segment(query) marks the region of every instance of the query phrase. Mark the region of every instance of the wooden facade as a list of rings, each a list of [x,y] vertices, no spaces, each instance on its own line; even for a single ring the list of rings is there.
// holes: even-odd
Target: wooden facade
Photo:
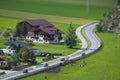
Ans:
[[[53,26],[55,25],[53,25],[47,21],[45,20],[26,20],[28,21],[23,21],[17,24],[17,31],[16,31],[19,36],[21,36],[21,35],[32,41],[37,41],[38,42],[42,41],[44,43],[48,41],[50,42],[48,43],[53,43],[51,42],[55,43],[53,42],[58,43],[61,39],[62,41],[62,36],[63,32],[58,29]]]

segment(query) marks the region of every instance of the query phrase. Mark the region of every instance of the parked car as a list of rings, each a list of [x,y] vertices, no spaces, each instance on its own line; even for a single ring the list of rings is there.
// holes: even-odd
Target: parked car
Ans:
[[[51,55],[52,54],[48,53],[47,52],[46,57],[51,56]]]
[[[41,56],[41,57],[45,57],[46,55],[46,53],[42,53]]]
[[[40,50],[36,49],[32,49],[35,55],[35,56],[39,56],[43,53],[41,53]]]
[[[0,49],[0,54],[3,54],[4,53],[3,50]]]

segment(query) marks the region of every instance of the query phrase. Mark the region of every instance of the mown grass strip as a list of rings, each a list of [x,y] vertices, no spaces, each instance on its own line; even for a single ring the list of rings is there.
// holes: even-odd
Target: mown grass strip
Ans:
[[[68,23],[72,22],[74,24],[84,24],[94,22],[95,20],[86,19],[80,18],[65,17],[59,16],[48,15],[33,13],[19,11],[10,10],[0,9],[0,15],[3,16],[11,17],[15,18],[26,19],[46,19],[50,21],[51,22],[55,22]]]

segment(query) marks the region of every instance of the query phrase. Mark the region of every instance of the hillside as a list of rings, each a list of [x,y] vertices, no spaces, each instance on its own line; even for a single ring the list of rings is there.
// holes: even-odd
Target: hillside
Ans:
[[[104,14],[104,18],[101,20],[97,26],[97,28],[99,31],[106,32],[118,32],[116,33],[120,34],[120,4],[118,4],[117,7],[112,10],[107,14]]]

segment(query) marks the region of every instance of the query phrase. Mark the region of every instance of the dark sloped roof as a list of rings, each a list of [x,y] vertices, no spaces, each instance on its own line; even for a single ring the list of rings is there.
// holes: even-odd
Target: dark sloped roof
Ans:
[[[45,27],[47,28],[43,27],[42,27],[37,28],[47,33],[48,34],[54,34],[58,33],[63,34],[63,32],[59,30],[54,27],[49,28]]]
[[[19,23],[21,23],[25,22],[29,24],[33,27],[34,27],[35,30],[31,31],[33,32],[39,30],[41,30],[46,33],[51,35],[54,34],[55,34],[60,33],[58,34],[63,34],[63,32],[58,29],[53,26],[55,25],[53,25],[49,22],[46,20],[42,19],[40,20],[26,20]],[[26,35],[33,36],[35,35],[32,33]],[[56,32],[57,32],[58,33],[56,33]]]
[[[30,44],[26,42],[13,41],[9,41],[4,44],[6,45],[13,45],[18,46],[19,45],[23,47],[24,46],[26,46]]]
[[[26,22],[33,26],[53,26],[51,23],[46,20],[42,19],[40,20],[26,20]]]

